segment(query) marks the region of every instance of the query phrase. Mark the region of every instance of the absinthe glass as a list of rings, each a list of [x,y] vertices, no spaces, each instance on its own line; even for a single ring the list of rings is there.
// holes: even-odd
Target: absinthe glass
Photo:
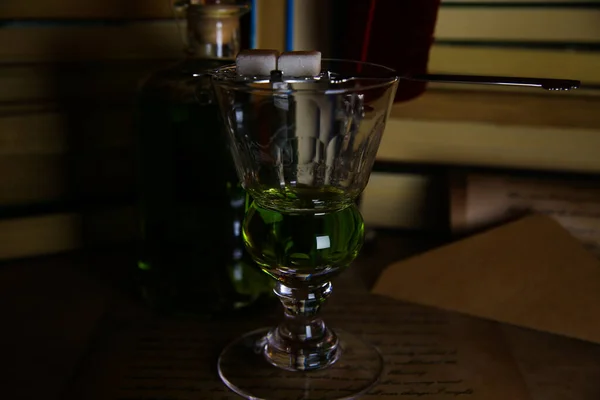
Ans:
[[[269,79],[264,77],[246,78],[237,76],[234,66],[220,68],[212,78],[216,96],[222,114],[238,176],[254,202],[246,214],[243,229],[244,240],[249,253],[262,270],[276,280],[275,292],[284,306],[284,319],[277,327],[250,333],[224,350],[219,361],[219,372],[223,380],[231,389],[248,398],[278,398],[267,386],[242,382],[236,370],[244,367],[244,346],[253,342],[254,351],[262,354],[266,363],[261,368],[274,368],[303,374],[303,398],[313,398],[307,392],[318,390],[317,371],[334,369],[344,361],[344,353],[365,354],[367,371],[343,373],[356,375],[352,386],[344,381],[344,389],[330,394],[328,398],[344,398],[363,392],[375,382],[381,371],[381,360],[375,349],[349,334],[339,335],[319,317],[319,310],[332,291],[331,279],[349,265],[357,256],[363,243],[364,223],[354,201],[367,184],[399,80],[393,70],[377,65],[350,61],[324,60],[321,74],[318,78]]]

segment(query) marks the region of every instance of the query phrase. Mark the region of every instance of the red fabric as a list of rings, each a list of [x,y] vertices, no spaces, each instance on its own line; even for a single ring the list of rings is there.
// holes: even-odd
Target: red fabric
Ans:
[[[337,0],[335,9],[340,11],[335,14],[337,18],[334,35],[334,51],[337,57],[348,59],[367,61],[384,65],[395,69],[401,74],[426,73],[430,47],[433,41],[433,36],[440,0]],[[425,83],[406,81],[401,81],[395,101],[407,101],[420,95],[425,89]],[[369,27],[369,15],[373,16]]]
[[[370,45],[372,26],[374,22],[376,6],[377,4],[377,0],[370,0],[369,8],[366,21],[365,26],[362,42],[362,48],[360,61],[366,62],[368,57],[368,52]]]

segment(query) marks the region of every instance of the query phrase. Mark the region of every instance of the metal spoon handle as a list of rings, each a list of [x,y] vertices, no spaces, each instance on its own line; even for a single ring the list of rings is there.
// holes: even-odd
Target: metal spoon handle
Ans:
[[[417,81],[437,82],[465,84],[500,85],[511,86],[536,87],[548,90],[556,90],[565,91],[579,88],[581,82],[576,80],[558,79],[518,77],[490,76],[467,75],[445,74],[416,74],[402,77],[405,79]]]

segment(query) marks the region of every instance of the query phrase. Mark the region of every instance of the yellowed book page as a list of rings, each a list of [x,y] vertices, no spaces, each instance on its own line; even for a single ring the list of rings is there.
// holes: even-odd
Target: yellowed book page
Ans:
[[[592,9],[563,7],[559,8],[521,7],[487,8],[479,7],[465,8],[441,7],[438,14],[435,35],[436,39],[457,40],[477,40],[481,41],[494,40],[533,42],[574,42],[593,43],[600,40],[600,26],[598,22],[600,15],[597,10]]]
[[[428,68],[431,72],[442,73],[518,76],[530,76],[550,78],[565,78],[582,80],[587,85],[600,82],[600,55],[596,52],[557,50],[543,50],[496,48],[483,48],[464,46],[448,46],[440,44],[434,44],[431,49]]]
[[[557,94],[556,92],[534,90],[518,91],[513,88],[513,93],[492,92],[480,85],[453,85],[452,89],[435,89],[430,83],[429,88],[424,94],[409,102],[395,104],[392,108],[391,118],[398,119],[452,122],[472,122],[487,123],[512,129],[519,127],[544,127],[600,130],[600,115],[597,111],[600,106],[600,99],[583,96],[565,96],[566,93],[577,94],[579,90]],[[485,142],[486,136],[481,136],[478,141]]]
[[[432,199],[436,193],[434,186],[437,182],[431,176],[412,174],[395,174],[374,172],[369,179],[369,183],[362,195],[360,206],[361,213],[366,224],[370,227],[383,228],[420,229],[434,229],[439,228],[439,221],[444,219],[445,214],[439,202]],[[436,200],[441,197],[435,196]]]

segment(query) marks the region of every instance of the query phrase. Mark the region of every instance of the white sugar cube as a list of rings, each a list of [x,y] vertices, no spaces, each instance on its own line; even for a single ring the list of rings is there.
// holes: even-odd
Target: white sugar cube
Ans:
[[[270,75],[271,71],[277,69],[277,60],[279,53],[277,50],[252,49],[254,50],[244,50],[239,53],[236,58],[236,70],[238,75],[253,76],[266,76]]]
[[[310,77],[319,75],[321,71],[321,53],[317,51],[293,51],[291,52],[285,52],[280,55],[278,61],[278,69],[282,71],[284,76],[305,77]]]

